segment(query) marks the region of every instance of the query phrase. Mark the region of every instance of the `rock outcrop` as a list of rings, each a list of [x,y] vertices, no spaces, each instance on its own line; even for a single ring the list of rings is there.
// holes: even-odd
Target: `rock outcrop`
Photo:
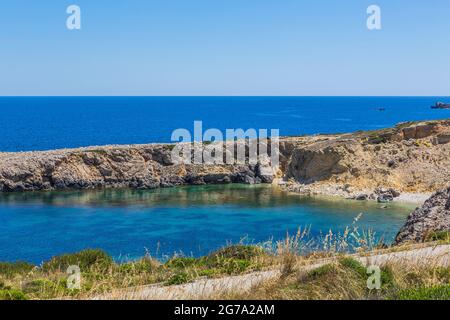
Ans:
[[[346,134],[287,137],[279,139],[280,167],[271,166],[270,160],[264,159],[257,163],[247,164],[175,164],[171,156],[174,145],[163,144],[109,146],[34,152],[0,153],[0,192],[23,191],[104,188],[130,188],[143,189],[190,184],[238,183],[270,183],[276,178],[283,178],[286,188],[304,193],[336,195],[353,198],[365,193],[367,199],[389,201],[398,196],[398,192],[429,192],[443,188],[450,180],[450,120],[432,121],[400,124],[393,128]],[[376,192],[385,187],[386,192]],[[246,148],[247,158],[250,151]],[[395,190],[395,194],[388,190]]]
[[[250,184],[259,183],[271,183],[274,177],[274,170],[267,164],[247,165],[249,164],[221,165],[174,164],[171,159],[171,152],[173,145],[153,145],[109,146],[37,152],[7,153],[0,154],[0,191],[24,191],[103,188],[122,188],[147,189],[188,184],[196,185],[203,184],[244,183]]]
[[[304,139],[302,144],[293,149],[285,171],[285,180],[293,182],[292,189],[308,190],[312,193],[321,193],[335,187],[341,189],[345,185],[346,197],[353,197],[365,192],[371,198],[387,201],[397,196],[385,194],[381,196],[375,191],[380,188],[392,189],[400,192],[423,193],[433,192],[446,186],[450,180],[450,120],[441,120],[415,123],[402,123],[393,128],[348,134],[310,137],[309,143]]]
[[[427,200],[422,207],[418,208],[408,216],[406,224],[402,228],[396,236],[395,243],[399,244],[407,242],[420,242],[426,240],[426,238],[436,232],[445,231],[450,231],[450,187],[439,191],[432,195],[432,197]]]

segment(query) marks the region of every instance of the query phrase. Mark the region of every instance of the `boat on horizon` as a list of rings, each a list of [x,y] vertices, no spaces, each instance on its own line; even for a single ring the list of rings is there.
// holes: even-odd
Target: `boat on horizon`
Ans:
[[[437,102],[435,105],[431,106],[432,109],[450,109],[450,103]]]

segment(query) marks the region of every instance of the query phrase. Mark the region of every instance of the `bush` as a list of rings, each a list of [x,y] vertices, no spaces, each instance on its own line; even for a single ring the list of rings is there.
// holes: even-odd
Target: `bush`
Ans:
[[[356,272],[359,276],[363,278],[367,278],[367,268],[362,265],[362,263],[350,257],[345,257],[338,260],[341,265],[341,266],[352,271]]]
[[[49,299],[74,293],[79,290],[72,290],[68,289],[67,284],[67,278],[61,278],[52,280],[43,278],[40,278],[25,282],[22,286],[22,291],[26,294],[33,298],[45,299]]]
[[[446,241],[446,242],[450,241],[450,231],[439,231],[431,233],[429,236],[426,237],[426,241]]]
[[[51,290],[55,290],[58,286],[57,284],[50,280],[44,279],[36,279],[26,283],[22,286],[22,290],[26,293],[34,293],[43,292]]]
[[[387,289],[390,288],[394,287],[396,283],[395,282],[394,272],[392,270],[389,266],[385,266],[381,268],[381,283],[382,287]]]
[[[419,287],[411,289],[404,289],[399,291],[393,295],[388,298],[398,300],[450,300],[450,285],[438,285],[440,286],[428,287]]]
[[[197,264],[199,264],[199,259],[188,257],[175,257],[166,262],[165,266],[169,268],[184,268],[193,266]]]
[[[199,258],[196,263],[197,266],[201,266],[210,269],[217,269],[224,273],[231,274],[241,273],[251,268],[257,268],[258,266],[253,259],[264,254],[264,252],[262,248],[254,246],[234,245],[219,250],[207,256]]]
[[[21,291],[19,290],[15,290],[12,289],[8,290],[0,290],[0,300],[27,300],[27,296]]]
[[[264,253],[263,249],[261,247],[244,245],[233,245],[221,249],[207,256],[209,258],[218,258],[216,257],[228,258],[241,259],[246,260],[251,259],[255,257],[260,256]]]
[[[101,250],[97,249],[88,249],[72,254],[67,254],[59,256],[53,257],[50,261],[43,263],[43,271],[65,271],[69,266],[73,265],[77,265],[80,269],[80,270],[85,272],[90,270],[89,269],[94,266],[99,267],[105,269],[109,267],[113,264],[113,260],[108,254]]]
[[[26,274],[30,272],[35,266],[26,262],[16,262],[12,263],[6,262],[0,262],[0,275],[7,277],[11,277],[17,274]]]
[[[150,272],[152,271],[159,266],[159,262],[147,257],[142,258],[142,259],[135,261],[122,264],[119,267],[119,271],[125,273],[131,273],[135,272],[137,273],[146,272]]]
[[[165,284],[168,285],[176,285],[183,284],[189,282],[191,278],[190,277],[187,273],[183,272],[181,272],[175,274],[168,279]]]
[[[450,283],[450,268],[442,267],[437,267],[434,271],[438,279],[442,282],[446,283]]]
[[[224,272],[228,274],[237,274],[242,273],[248,269],[252,266],[252,262],[248,260],[240,259],[225,259],[218,263],[218,265],[222,268],[223,268]]]
[[[317,279],[328,275],[336,272],[336,267],[332,264],[326,264],[310,271],[307,273],[307,277],[311,280]]]

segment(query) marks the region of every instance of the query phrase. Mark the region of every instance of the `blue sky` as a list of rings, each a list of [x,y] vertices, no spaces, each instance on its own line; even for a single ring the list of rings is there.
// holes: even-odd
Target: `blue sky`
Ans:
[[[133,0],[129,1],[97,0],[13,0],[0,3],[0,95],[446,95],[450,95],[450,0],[421,1],[417,0],[221,0]],[[82,30],[70,32],[66,27],[66,7],[72,4],[80,5],[82,12]],[[382,31],[369,31],[366,27],[366,8],[373,3],[382,8]]]

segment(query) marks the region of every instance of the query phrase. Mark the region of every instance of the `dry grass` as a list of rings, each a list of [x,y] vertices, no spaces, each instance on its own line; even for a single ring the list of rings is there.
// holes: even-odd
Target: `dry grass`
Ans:
[[[59,299],[68,298],[83,299],[107,293],[119,289],[136,288],[153,284],[160,284],[166,286],[187,283],[197,279],[206,278],[214,278],[253,272],[274,265],[274,257],[268,254],[260,247],[254,246],[235,245],[223,248],[205,257],[197,258],[175,256],[164,263],[148,257],[135,261],[119,264],[112,261],[111,257],[100,250],[87,250],[77,253],[55,257],[39,266],[20,263],[0,263],[0,299],[24,298],[29,299]],[[78,265],[81,270],[81,288],[73,290],[67,288],[68,275],[65,270],[71,265]]]
[[[381,289],[368,289],[366,269],[359,261],[344,256],[335,262],[326,264],[309,271],[299,268],[287,277],[276,278],[259,285],[244,293],[237,292],[216,296],[217,299],[232,299],[243,300],[248,299],[281,300],[355,300],[378,299],[450,299],[450,268],[433,265],[431,260],[429,267],[409,265],[405,269],[405,264],[390,260],[381,266]]]

